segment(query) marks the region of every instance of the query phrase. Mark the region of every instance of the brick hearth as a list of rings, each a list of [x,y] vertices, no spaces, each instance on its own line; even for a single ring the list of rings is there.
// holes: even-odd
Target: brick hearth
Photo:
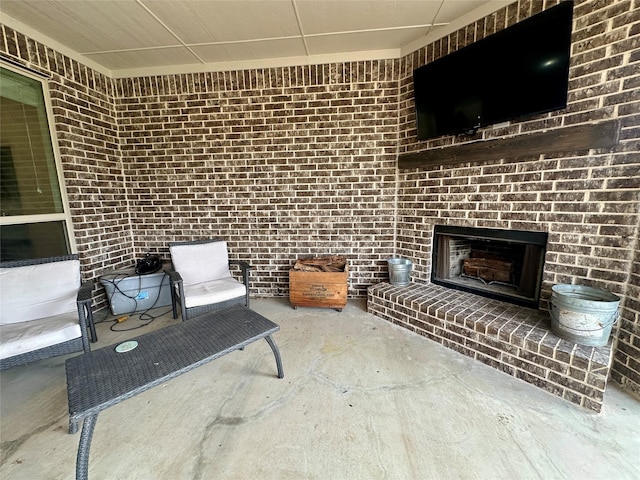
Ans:
[[[381,283],[368,288],[367,310],[374,315],[413,331],[443,345],[585,408],[599,412],[602,406],[609,368],[612,360],[611,341],[604,347],[587,347],[564,340],[553,334],[550,329],[550,319],[547,312],[526,308],[432,284],[421,284],[413,283],[406,287],[396,287],[387,283]]]

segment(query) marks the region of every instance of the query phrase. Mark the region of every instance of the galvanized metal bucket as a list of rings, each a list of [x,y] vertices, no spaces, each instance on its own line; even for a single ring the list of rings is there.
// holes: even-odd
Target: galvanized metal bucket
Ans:
[[[391,258],[386,262],[388,263],[389,279],[391,284],[395,286],[407,286],[410,282],[410,276],[412,268],[412,263],[409,259],[401,258]]]
[[[618,309],[620,298],[612,293],[597,288],[575,285],[560,284],[552,286],[551,311],[551,323],[552,331],[560,337],[582,345],[591,346],[602,346],[607,344],[613,325],[618,321]]]

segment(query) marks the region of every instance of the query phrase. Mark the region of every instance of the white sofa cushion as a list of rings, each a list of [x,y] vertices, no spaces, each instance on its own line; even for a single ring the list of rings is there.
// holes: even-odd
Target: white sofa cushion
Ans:
[[[43,264],[0,269],[0,325],[13,324],[72,312],[75,316],[75,321],[77,325],[77,294],[81,284],[80,265],[79,259]],[[2,343],[6,342],[3,337]]]
[[[226,241],[217,241],[200,244],[180,245],[174,245],[170,247],[171,257],[174,269],[181,275],[184,285],[197,284],[214,280],[232,277],[229,268],[229,262]],[[190,294],[185,294],[188,298]]]
[[[77,311],[36,320],[0,325],[0,360],[17,355],[37,350],[77,338],[81,337],[81,330],[78,321]]]
[[[195,284],[187,284],[183,285],[186,299],[185,306],[187,308],[212,304],[246,295],[246,288],[244,284],[239,282],[232,277]]]

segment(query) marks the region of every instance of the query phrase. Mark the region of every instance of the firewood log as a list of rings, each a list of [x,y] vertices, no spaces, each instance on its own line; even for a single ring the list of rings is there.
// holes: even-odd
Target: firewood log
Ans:
[[[315,257],[303,259],[298,259],[292,269],[297,270],[311,272],[340,272],[344,271],[346,263],[346,257],[338,256],[328,256],[324,257]]]

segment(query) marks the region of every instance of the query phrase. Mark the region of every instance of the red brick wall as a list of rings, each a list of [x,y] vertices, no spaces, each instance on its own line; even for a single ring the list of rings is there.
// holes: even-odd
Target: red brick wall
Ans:
[[[397,61],[371,61],[359,63],[269,69],[263,71],[212,73],[116,80],[118,124],[136,250],[140,253],[149,250],[168,257],[168,242],[219,236],[228,240],[232,256],[250,261],[257,269],[252,273],[252,295],[288,295],[288,271],[298,257],[332,254],[346,255],[350,265],[350,296],[365,296],[367,286],[385,276],[384,261],[393,250],[394,224],[394,197],[397,133]]]

